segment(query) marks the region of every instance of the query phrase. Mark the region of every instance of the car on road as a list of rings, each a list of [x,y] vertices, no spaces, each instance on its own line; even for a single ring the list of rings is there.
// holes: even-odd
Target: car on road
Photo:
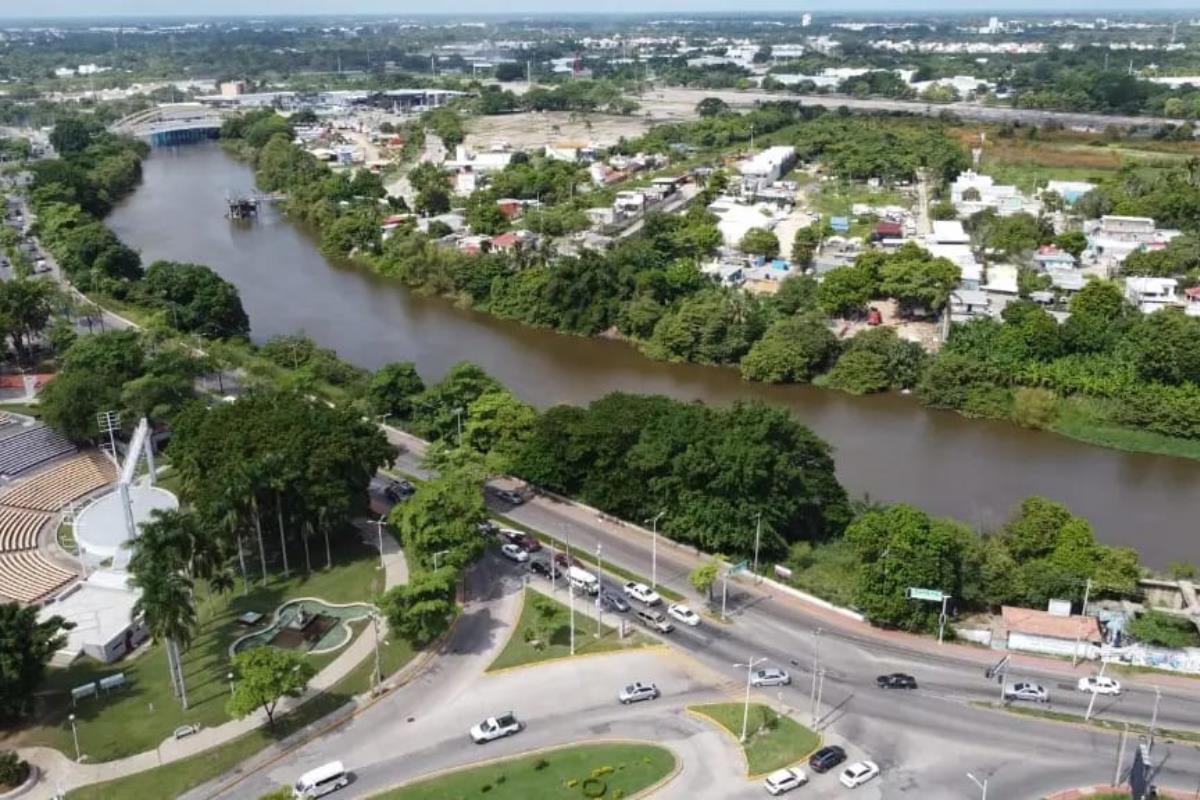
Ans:
[[[350,778],[341,761],[334,761],[304,773],[294,784],[291,796],[296,800],[304,800],[321,797],[343,788],[350,783]]]
[[[383,492],[384,496],[390,501],[394,503],[402,502],[406,500],[414,494],[416,490],[413,484],[405,479],[389,479],[384,482]]]
[[[644,625],[665,634],[673,631],[675,626],[660,612],[654,610],[642,609],[637,611],[636,615],[639,621]]]
[[[769,795],[777,796],[804,785],[808,779],[806,774],[800,769],[793,767],[789,767],[772,772],[764,781],[764,786]]]
[[[669,616],[689,626],[694,627],[698,626],[701,620],[699,616],[687,606],[682,604],[671,604],[668,608],[667,612]]]
[[[845,787],[853,789],[866,783],[879,774],[879,768],[873,761],[860,761],[852,764],[841,773],[839,780]]]
[[[529,567],[530,571],[549,580],[558,577],[558,573],[552,569],[550,562],[545,559],[537,558],[529,560]]]
[[[629,581],[624,584],[623,589],[624,593],[631,598],[640,602],[648,606],[653,606],[661,603],[661,596],[655,591],[645,584],[633,581]]]
[[[508,542],[516,545],[528,553],[539,552],[542,548],[542,544],[537,538],[529,534],[518,530],[504,528],[500,530],[500,535]]]
[[[523,563],[529,561],[529,554],[523,549],[517,545],[512,543],[506,543],[501,546],[501,552],[503,556],[517,563]]]
[[[475,743],[480,744],[516,734],[522,730],[524,726],[511,711],[496,717],[489,717],[470,729],[470,736]]]
[[[1110,695],[1114,696],[1122,694],[1121,684],[1116,680],[1107,676],[1096,675],[1080,678],[1077,685],[1079,691],[1103,695]]]
[[[913,676],[903,673],[891,673],[893,674],[881,675],[876,678],[876,683],[879,688],[888,689],[918,689],[916,680]]]
[[[751,684],[755,687],[764,687],[773,686],[790,685],[791,681],[790,675],[784,669],[774,668],[766,668],[755,671],[751,676]]]
[[[579,560],[562,552],[557,552],[554,557],[554,562],[560,571],[566,571],[573,567],[580,568],[584,565]]]
[[[495,489],[494,494],[497,498],[513,506],[518,506],[524,503],[524,498],[518,491],[505,489]]]
[[[1005,686],[1003,696],[1006,701],[1026,701],[1044,703],[1049,702],[1049,692],[1039,684],[1027,682],[1012,683]]]
[[[490,520],[486,520],[478,523],[477,528],[478,533],[482,536],[488,537],[496,535],[499,532],[500,528],[496,523]]]
[[[844,762],[847,757],[844,749],[836,745],[829,745],[822,748],[813,753],[809,760],[809,767],[817,773],[824,773]]]
[[[618,696],[619,701],[623,704],[630,704],[634,702],[657,699],[660,695],[660,691],[654,683],[648,683],[636,682],[622,688]]]
[[[600,597],[603,606],[616,613],[625,613],[629,611],[631,607],[624,597],[612,591],[604,591]]]

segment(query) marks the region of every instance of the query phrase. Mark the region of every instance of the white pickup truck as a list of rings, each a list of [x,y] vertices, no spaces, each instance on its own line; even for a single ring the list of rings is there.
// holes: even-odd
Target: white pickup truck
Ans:
[[[488,718],[470,729],[470,736],[475,743],[481,744],[518,733],[524,726],[511,711],[497,717]]]

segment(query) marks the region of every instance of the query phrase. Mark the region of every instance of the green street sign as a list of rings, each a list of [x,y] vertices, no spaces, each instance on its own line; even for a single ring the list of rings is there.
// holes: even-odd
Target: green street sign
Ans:
[[[907,595],[908,599],[913,599],[936,602],[942,602],[944,595],[940,590],[929,589],[910,587],[907,591]]]

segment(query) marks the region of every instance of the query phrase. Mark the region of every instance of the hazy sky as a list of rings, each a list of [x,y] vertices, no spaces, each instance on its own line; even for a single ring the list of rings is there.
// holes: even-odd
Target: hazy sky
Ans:
[[[840,2],[797,0],[618,0],[515,0],[501,3],[496,0],[444,0],[436,5],[437,12],[454,14],[583,13],[709,12],[734,11],[744,16],[748,10],[800,12],[829,10],[838,13],[873,10],[894,11],[901,10],[968,13],[1029,11],[1084,14],[1161,9],[1198,11],[1196,0],[1148,0],[1132,3],[1127,0],[1053,0],[1049,2],[1033,0],[900,0],[845,0]],[[16,0],[0,0],[0,18],[28,17],[138,15],[260,15],[345,14],[362,13],[402,15],[430,8],[407,0],[225,0],[174,0],[42,0],[33,3]]]

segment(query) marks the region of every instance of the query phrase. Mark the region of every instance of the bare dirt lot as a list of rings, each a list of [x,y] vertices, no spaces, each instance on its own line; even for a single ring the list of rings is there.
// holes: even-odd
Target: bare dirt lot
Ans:
[[[652,125],[663,120],[647,118],[643,113],[626,116],[561,112],[524,112],[516,114],[470,118],[466,145],[475,150],[485,150],[496,144],[506,143],[514,149],[536,148],[568,141],[605,147],[613,145],[622,137],[633,138],[642,134]]]

